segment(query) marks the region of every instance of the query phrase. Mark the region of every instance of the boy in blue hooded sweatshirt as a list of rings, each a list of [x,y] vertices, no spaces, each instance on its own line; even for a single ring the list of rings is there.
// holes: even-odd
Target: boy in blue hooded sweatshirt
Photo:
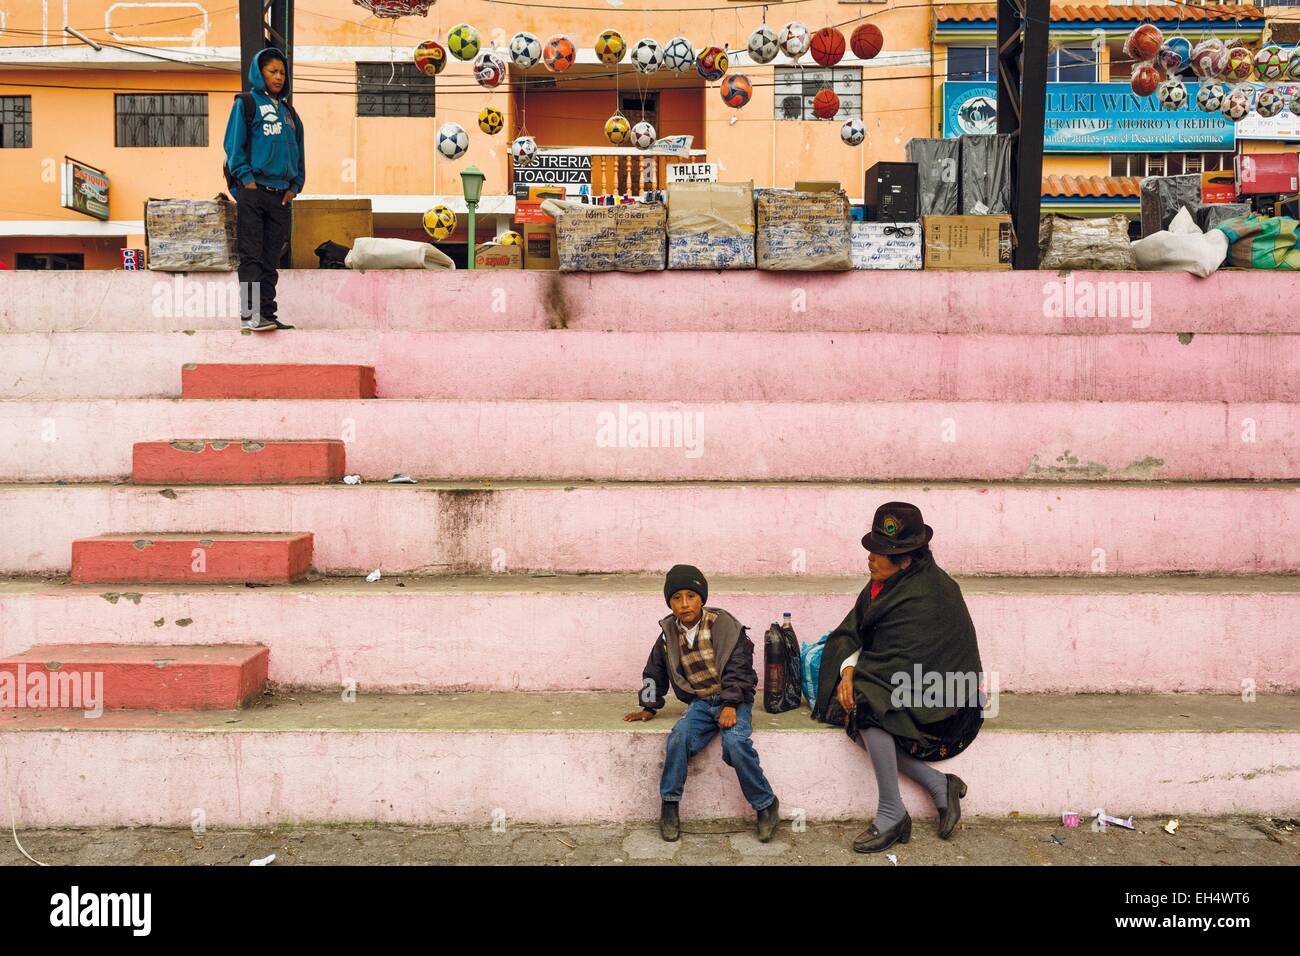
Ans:
[[[303,124],[291,105],[281,98],[287,79],[286,58],[277,48],[265,48],[254,59],[249,69],[250,92],[236,96],[224,137],[227,175],[232,180],[237,204],[237,245],[241,299],[241,326],[256,332],[293,327],[278,322],[276,297],[277,269],[289,232],[291,200],[304,188],[305,172]]]

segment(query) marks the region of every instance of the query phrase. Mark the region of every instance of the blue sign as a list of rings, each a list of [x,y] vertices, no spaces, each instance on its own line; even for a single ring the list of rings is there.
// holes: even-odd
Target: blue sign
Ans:
[[[1064,153],[1208,152],[1231,151],[1235,148],[1235,127],[1218,113],[1204,113],[1194,106],[1199,84],[1187,83],[1188,104],[1177,111],[1161,111],[1154,95],[1138,98],[1127,83],[1047,83],[1044,149],[1048,152]],[[997,127],[996,83],[988,82],[946,81],[943,92],[943,134],[946,139],[965,134],[995,134]]]

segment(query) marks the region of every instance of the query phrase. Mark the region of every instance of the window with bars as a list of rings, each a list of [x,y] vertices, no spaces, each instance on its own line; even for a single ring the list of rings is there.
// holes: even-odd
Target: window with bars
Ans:
[[[0,148],[31,148],[31,96],[0,96]]]
[[[116,94],[116,132],[115,145],[119,147],[206,147],[208,143],[208,94]]]
[[[1234,153],[1169,153],[1165,154],[1112,154],[1110,158],[1112,176],[1156,176],[1193,174],[1233,169]]]
[[[947,79],[953,81],[988,81],[996,76],[996,62],[993,47],[947,47]]]
[[[372,117],[378,116],[431,117],[435,115],[435,77],[425,75],[414,63],[358,63],[356,65],[357,93],[357,116]]]
[[[833,120],[841,122],[862,116],[862,71],[860,67],[825,69],[794,66],[777,66],[775,72],[775,118],[779,120],[818,120],[813,111],[813,99],[823,89],[830,87],[839,96],[840,108]]]

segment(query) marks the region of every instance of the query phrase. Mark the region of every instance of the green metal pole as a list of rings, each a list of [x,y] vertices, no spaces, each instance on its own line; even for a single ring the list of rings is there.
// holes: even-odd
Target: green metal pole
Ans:
[[[476,209],[477,203],[468,203],[469,216],[468,233],[468,269],[473,270],[476,268],[475,261],[476,257],[475,253],[476,249],[475,239],[476,221]]]

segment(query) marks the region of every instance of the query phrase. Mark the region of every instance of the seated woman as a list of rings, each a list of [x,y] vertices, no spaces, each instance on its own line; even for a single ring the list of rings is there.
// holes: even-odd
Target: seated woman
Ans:
[[[928,764],[964,752],[978,733],[983,718],[978,685],[983,676],[974,627],[958,585],[935,562],[928,546],[933,533],[915,505],[892,501],[877,509],[871,530],[861,541],[869,553],[870,582],[842,624],[827,637],[819,675],[819,691],[812,717],[846,727],[849,736],[868,750],[880,789],[878,809],[871,826],[854,841],[855,852],[872,853],[911,839],[911,820],[899,796],[899,770],[928,790],[939,811],[939,837],[949,839],[960,817],[960,798],[966,796],[967,786],[959,777],[937,771]]]

